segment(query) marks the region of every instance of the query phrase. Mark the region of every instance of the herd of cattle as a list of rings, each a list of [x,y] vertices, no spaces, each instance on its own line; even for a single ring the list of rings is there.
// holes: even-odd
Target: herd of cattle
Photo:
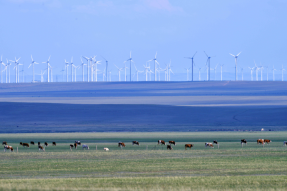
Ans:
[[[72,148],[78,149],[76,148],[81,144],[83,149],[89,149],[89,146],[85,144],[82,145],[80,141],[75,141],[75,143],[74,144],[70,144],[70,150],[74,149]],[[12,152],[14,151],[13,147],[8,145],[6,141],[4,141],[3,140],[2,145],[4,145],[4,153],[6,150],[10,150]],[[256,144],[260,144],[264,145],[265,143],[268,144],[272,141],[271,140],[265,139],[258,139]],[[39,141],[38,143],[38,147],[39,151],[45,151],[45,147],[49,146],[47,142],[45,142],[43,147]],[[207,142],[205,143],[205,147],[209,147],[214,148],[213,144],[218,145],[219,143],[215,140],[211,143]],[[167,150],[171,150],[173,149],[171,145],[176,145],[175,141],[169,141],[167,146]],[[166,142],[163,140],[158,140],[158,145],[166,145]],[[24,147],[30,147],[29,143],[24,143],[20,142],[20,146],[21,145]],[[190,148],[190,150],[193,146],[193,144],[185,144],[185,150],[188,148]],[[125,147],[125,143],[121,142],[119,142],[118,145],[118,147]],[[132,141],[132,145],[140,145],[138,141]],[[247,144],[247,143],[246,139],[242,139],[241,142],[241,144]],[[287,146],[287,141],[283,141],[283,146]],[[52,146],[56,146],[56,142],[52,142]],[[35,145],[35,144],[32,140],[30,143],[31,145]],[[106,151],[110,150],[106,147],[103,149]]]

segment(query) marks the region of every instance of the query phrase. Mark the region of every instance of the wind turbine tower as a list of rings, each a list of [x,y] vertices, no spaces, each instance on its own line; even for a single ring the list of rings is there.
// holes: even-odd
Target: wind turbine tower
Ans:
[[[243,82],[243,68],[241,68],[242,80]]]
[[[157,81],[157,74],[156,76],[157,71],[156,73],[157,69],[156,64],[159,64],[157,61],[156,55],[157,57],[157,53],[156,51],[155,58],[151,60],[148,61],[154,61],[154,81]]]
[[[237,59],[241,52],[236,55],[236,56],[230,53],[230,55],[234,57],[235,59],[235,81],[237,81]]]
[[[193,80],[193,72],[194,60],[193,62],[194,56],[195,56],[197,52],[191,57],[186,57],[184,58],[191,59],[192,63],[191,62],[192,73],[191,71],[192,77],[192,82]]]
[[[268,66],[266,66],[267,74],[267,82],[268,80]]]
[[[201,81],[201,77],[200,74],[201,68],[199,68],[199,81]]]
[[[130,82],[131,80],[131,62],[135,63],[134,62],[132,59],[131,54],[131,50],[130,52],[130,58],[125,61],[124,63],[128,61],[130,61]],[[125,75],[125,82],[126,80],[126,73]],[[125,69],[126,71],[126,67],[125,65]]]
[[[189,81],[188,76],[190,75],[188,75],[190,68],[184,68],[187,72],[187,81]]]
[[[65,59],[65,61],[66,67],[65,65],[66,73],[66,82],[68,82],[68,70],[69,64]]]
[[[207,57],[207,74],[208,72],[207,77],[208,75],[207,80],[210,81],[210,59],[211,57],[207,55],[207,54],[204,50],[204,52]]]
[[[105,68],[106,74],[106,81],[108,81],[108,60],[106,60],[102,55],[102,57],[106,62],[106,70]]]
[[[42,63],[47,63],[47,82],[50,82],[49,77],[50,73],[49,72],[50,67],[51,67],[49,63],[50,57],[52,56],[50,56],[48,60],[46,61],[48,62],[44,62]]]
[[[1,84],[2,82],[2,65],[6,66],[5,65],[4,63],[3,65],[2,56],[1,54],[1,61],[0,62],[1,68],[0,73],[1,71]]]

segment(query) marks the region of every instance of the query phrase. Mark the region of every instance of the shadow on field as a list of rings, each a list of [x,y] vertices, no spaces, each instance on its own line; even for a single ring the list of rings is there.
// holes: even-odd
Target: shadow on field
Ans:
[[[103,105],[75,104],[57,104],[35,103],[24,103],[0,102],[0,114],[1,126],[0,133],[51,132],[98,132],[129,131],[133,132],[154,131],[210,131],[233,130],[260,130],[262,127],[268,130],[287,130],[287,123],[286,118],[287,108],[280,106],[247,106],[235,107],[231,106],[227,107],[197,107],[158,105],[150,105],[146,104],[142,105],[125,105],[107,104]]]

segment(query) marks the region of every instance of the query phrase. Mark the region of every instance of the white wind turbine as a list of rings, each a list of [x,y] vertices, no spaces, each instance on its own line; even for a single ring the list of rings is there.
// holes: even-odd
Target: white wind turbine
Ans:
[[[128,69],[128,68],[125,63],[124,69],[125,73],[124,77],[125,75],[124,79],[125,77],[125,81],[127,81],[126,69]]]
[[[73,56],[71,59],[71,64],[70,62],[71,68],[71,82],[73,82],[73,69],[75,66],[73,63]]]
[[[157,78],[156,73],[157,69],[156,64],[159,64],[157,61],[156,55],[157,57],[157,53],[156,51],[155,58],[151,60],[148,61],[154,61],[154,81],[157,81]]]
[[[74,81],[77,82],[76,77],[76,75],[77,77],[76,72],[78,68],[79,70],[80,66],[75,66],[74,64],[74,69],[75,73],[74,71],[75,76]]]
[[[141,71],[137,70],[136,66],[134,64],[134,66],[136,70],[137,80],[138,82],[138,73],[143,73],[145,71]]]
[[[253,81],[253,71],[255,67],[251,68],[250,66],[249,68],[251,72],[251,81]]]
[[[216,71],[218,64],[217,64],[214,69],[215,79],[216,81]]]
[[[15,83],[19,82],[18,81],[18,72],[17,71],[19,62],[17,61],[19,61],[21,57],[17,60],[15,56],[15,61],[11,60],[10,61],[15,63],[15,68],[14,66],[15,72]],[[10,82],[9,81],[9,83],[10,83]]]
[[[118,70],[119,80],[120,81],[121,81],[120,77],[120,73],[123,69],[124,68],[119,68],[115,65]]]
[[[132,59],[131,54],[131,50],[130,52],[130,58],[125,61],[124,62],[124,63],[128,61],[130,61],[130,82],[131,80],[131,62],[135,63],[134,62]],[[126,64],[125,66],[125,82],[126,80]]]
[[[46,62],[42,62],[42,63],[46,63],[47,65],[47,82],[50,82],[49,75],[50,75],[49,71],[51,66],[49,63],[50,57],[52,56],[50,56]]]
[[[65,59],[65,63],[66,75],[66,82],[68,82],[68,72],[69,64]]]
[[[258,81],[258,72],[259,68],[256,64],[254,60],[255,65],[256,75],[256,81]]]
[[[261,71],[261,81],[263,81],[263,71],[264,67],[262,65],[259,67]]]
[[[283,63],[282,66],[282,70],[281,68],[282,74],[282,82],[284,80],[283,77],[283,73],[285,69],[283,67]]]
[[[184,68],[187,72],[187,81],[189,81],[188,77],[189,75],[188,76],[190,68]]]
[[[241,68],[242,80],[243,82],[243,68]]]
[[[98,61],[95,59],[96,55],[93,59],[95,67],[95,70],[94,70],[96,82],[97,82],[97,76],[99,69],[98,71],[97,65],[102,63],[99,63],[102,61]]]
[[[199,68],[199,81],[201,81],[201,75],[200,74],[201,68]]]
[[[50,77],[50,81],[53,82],[53,67],[50,66],[50,72],[51,70]]]
[[[106,81],[108,81],[108,60],[106,60],[102,55],[102,57],[106,62],[106,66],[105,70],[106,74]]]
[[[89,60],[91,60],[87,57],[82,56],[83,58],[87,60],[87,82],[89,82]],[[84,68],[84,67],[83,66],[83,68]],[[84,72],[83,71],[83,73],[84,73]]]
[[[274,68],[274,64],[273,66],[273,81],[275,81],[275,77],[274,72],[276,69]]]
[[[33,82],[32,80],[33,84],[35,82],[34,71],[34,64],[38,64],[38,63],[34,61],[32,55],[31,56],[32,61],[28,68],[30,68],[30,66],[33,66]]]
[[[87,65],[83,63],[82,59],[81,57],[81,61],[82,65],[81,63],[82,69],[82,80],[84,83],[84,66]]]
[[[222,71],[224,64],[220,65],[221,67],[221,82],[222,80]]]
[[[206,52],[204,50],[205,55],[207,56],[207,60],[206,64],[207,68],[207,80],[210,81],[210,60],[212,57],[208,56]],[[212,56],[214,57],[216,56]]]
[[[230,53],[230,55],[234,57],[235,59],[235,81],[237,81],[237,59],[241,52],[236,55],[236,56]]]
[[[109,71],[109,77],[111,83],[111,71]]]
[[[170,81],[170,72],[174,74],[172,70],[171,69],[171,60],[168,66],[168,81]]]
[[[192,73],[191,71],[192,77],[191,81],[193,81],[193,68],[195,65],[194,64],[194,60],[193,62],[194,56],[195,56],[197,52],[191,57],[186,57],[184,58],[191,59],[192,63],[191,62]]]
[[[46,71],[45,69],[44,72],[41,70],[41,74],[37,74],[41,76],[41,82],[44,82],[44,75]]]
[[[147,63],[146,61],[146,66],[144,65],[143,65],[145,69],[146,79],[147,82],[148,80],[148,74],[150,67],[147,66]]]

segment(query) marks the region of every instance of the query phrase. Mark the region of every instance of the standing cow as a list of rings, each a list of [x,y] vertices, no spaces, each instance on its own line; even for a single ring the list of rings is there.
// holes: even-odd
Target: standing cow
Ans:
[[[34,141],[31,141],[30,144],[33,145],[35,144]]]
[[[247,145],[247,143],[246,139],[242,139],[241,142],[242,145],[243,143]]]
[[[213,143],[217,145],[218,143],[218,141],[214,140]]]
[[[266,139],[264,139],[264,143],[270,144],[269,143],[273,141]]]
[[[29,149],[29,144],[28,143],[24,143],[20,142],[20,146],[21,145],[24,147],[28,147]]]
[[[258,139],[257,142],[257,144],[261,144],[264,145],[265,144],[264,139]]]
[[[134,145],[134,144],[139,146],[140,145],[138,141],[132,141],[132,145]]]
[[[190,148],[190,150],[192,146],[193,148],[193,144],[185,144],[185,150],[187,150],[187,148]]]
[[[125,143],[121,142],[119,142],[118,145],[118,147],[125,147]]]
[[[175,141],[169,141],[170,146],[171,144],[176,145]]]
[[[45,147],[44,147],[40,145],[38,145],[38,148],[40,152],[41,150],[45,152]]]
[[[162,140],[158,140],[158,144],[166,145],[165,141]]]
[[[174,149],[170,146],[172,145],[167,145],[167,150],[171,150]]]
[[[84,149],[88,149],[89,151],[89,146],[85,144],[83,144],[82,147]]]

